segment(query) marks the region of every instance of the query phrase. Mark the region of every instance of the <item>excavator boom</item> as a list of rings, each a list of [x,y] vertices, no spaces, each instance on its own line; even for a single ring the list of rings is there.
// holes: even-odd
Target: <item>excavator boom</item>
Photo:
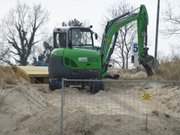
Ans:
[[[134,11],[126,13],[114,19],[110,20],[107,24],[104,32],[101,47],[102,61],[103,65],[102,63],[103,68],[102,73],[103,74],[105,75],[107,70],[109,61],[114,49],[118,35],[118,32],[122,27],[127,25],[135,21],[137,22],[137,26],[138,42],[138,49],[139,61],[144,67],[148,75],[152,75],[156,66],[157,68],[158,62],[153,57],[148,55],[147,50],[148,52],[147,43],[147,32],[148,18],[148,14],[145,6],[141,4],[140,8],[134,10]]]

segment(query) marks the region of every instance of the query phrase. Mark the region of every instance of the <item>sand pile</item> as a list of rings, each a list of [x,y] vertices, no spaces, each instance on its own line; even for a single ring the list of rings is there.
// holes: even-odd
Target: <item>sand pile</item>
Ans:
[[[19,82],[26,82],[30,80],[28,76],[23,71],[17,67],[13,66],[15,67],[5,66],[0,66],[0,86],[3,86],[5,84],[17,84]]]
[[[0,89],[0,111],[1,113],[5,113],[13,116],[14,117],[20,117],[28,115],[31,116],[41,111],[46,110],[48,104],[44,97],[36,90],[29,86],[18,85],[8,89]]]
[[[119,75],[119,79],[131,79],[129,80],[138,79],[146,79],[147,77],[147,75],[145,71],[139,71],[133,70],[129,70],[115,69],[108,69],[108,74],[112,75],[117,74]]]
[[[22,134],[22,132],[28,135],[29,134],[29,129],[28,130],[28,131],[23,131],[26,129],[24,128],[31,128],[31,126],[29,126],[22,128],[24,122],[28,121],[30,119],[34,118],[34,119],[33,123],[29,122],[28,123],[28,124],[32,124],[32,126],[38,121],[38,117],[35,117],[41,114],[42,116],[43,114],[43,113],[47,111],[50,106],[44,95],[36,89],[35,89],[29,85],[30,86],[21,85],[17,85],[13,87],[12,88],[0,89],[0,120],[1,118],[0,127],[0,134],[11,134],[11,135],[15,134],[15,135],[19,133]],[[13,133],[15,131],[18,133]]]
[[[64,135],[72,135],[70,134],[77,135],[143,135],[147,134],[152,135],[177,135],[180,133],[177,129],[179,128],[179,122],[171,118],[164,117],[163,115],[153,116],[150,117],[153,118],[149,120],[148,129],[148,131],[146,130],[145,125],[145,117],[137,117],[126,115],[94,115],[90,114],[85,111],[80,110],[71,114],[66,114],[65,120]]]
[[[156,102],[161,104],[159,106],[160,111],[165,112],[172,115],[180,115],[180,88],[177,86],[166,86],[166,87],[159,89],[153,89],[149,91],[149,92],[153,94],[153,98],[155,98]]]
[[[134,73],[130,72],[120,73],[123,75],[121,75],[123,79],[146,79],[147,77],[147,76],[146,72],[142,71],[138,71],[140,72],[136,72]]]
[[[175,86],[171,87],[160,86],[155,84],[149,86],[143,89],[154,95],[153,96],[153,102],[147,107],[151,109],[151,106],[157,108],[157,103],[161,104],[160,109],[164,107],[167,109],[159,111],[149,111],[149,124],[148,131],[145,130],[145,116],[142,112],[145,108],[139,103],[139,99],[136,95],[140,96],[142,89],[141,87],[136,85],[130,89],[129,87],[123,87],[123,89],[119,83],[115,86],[111,84],[111,89],[97,93],[96,95],[92,95],[84,91],[80,91],[74,88],[69,88],[65,92],[66,98],[65,96],[64,129],[64,135],[127,135],[143,135],[147,134],[156,135],[180,135],[180,120],[169,113],[173,111],[180,115],[179,111],[180,93],[179,87]],[[37,85],[25,84],[27,85],[17,83],[16,85],[11,85],[5,88],[0,88],[0,135],[60,135],[60,110],[61,100],[60,91],[58,90],[52,92],[48,90],[48,86],[39,84]]]

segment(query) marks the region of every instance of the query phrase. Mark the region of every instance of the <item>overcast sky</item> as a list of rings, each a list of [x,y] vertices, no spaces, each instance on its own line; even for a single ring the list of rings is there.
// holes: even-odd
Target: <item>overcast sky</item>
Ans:
[[[54,27],[60,26],[62,21],[66,21],[70,19],[77,18],[82,21],[86,21],[87,24],[91,24],[93,25],[93,29],[101,35],[103,30],[102,25],[104,22],[104,17],[108,15],[108,10],[112,8],[114,6],[116,6],[121,3],[120,0],[20,0],[18,1],[26,3],[29,5],[41,3],[43,7],[47,9],[49,11],[50,15],[48,26],[49,31],[52,31]],[[149,37],[148,37],[150,52],[152,54],[154,54],[155,31],[156,18],[156,14],[157,0],[125,0],[133,6],[136,7],[140,6],[140,4],[145,4],[147,8],[149,15],[149,24],[148,29]],[[160,32],[159,42],[159,46],[158,51],[166,55],[171,53],[171,50],[172,46],[177,46],[178,42],[177,38],[168,38],[164,36]],[[11,8],[16,6],[17,0],[0,0],[0,19],[4,17],[8,12]],[[169,2],[172,6],[178,7],[176,8],[180,7],[179,0],[161,0],[161,11],[160,20],[161,18],[160,25],[160,29],[164,29],[163,23],[163,17],[162,19],[163,14],[167,8]],[[178,9],[175,10],[178,11]]]

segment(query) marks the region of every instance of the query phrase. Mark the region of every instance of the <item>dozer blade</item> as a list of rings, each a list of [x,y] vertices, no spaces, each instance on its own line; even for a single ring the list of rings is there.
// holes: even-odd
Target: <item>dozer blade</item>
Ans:
[[[144,59],[143,57],[142,63],[143,67],[144,67],[146,72],[148,76],[151,76],[156,73],[159,67],[159,63],[158,60],[153,57],[154,56],[147,55]]]

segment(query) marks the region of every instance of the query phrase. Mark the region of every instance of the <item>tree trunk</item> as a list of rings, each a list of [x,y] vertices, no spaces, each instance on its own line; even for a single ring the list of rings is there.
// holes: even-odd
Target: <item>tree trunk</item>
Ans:
[[[128,69],[129,62],[128,64],[129,57],[128,59],[129,54],[128,56],[129,53],[127,53],[126,56],[126,69]]]
[[[20,56],[20,63],[19,61],[20,65],[25,66],[28,64],[27,59],[28,58],[24,57]]]
[[[125,69],[125,58],[123,53],[122,56],[122,69]]]

